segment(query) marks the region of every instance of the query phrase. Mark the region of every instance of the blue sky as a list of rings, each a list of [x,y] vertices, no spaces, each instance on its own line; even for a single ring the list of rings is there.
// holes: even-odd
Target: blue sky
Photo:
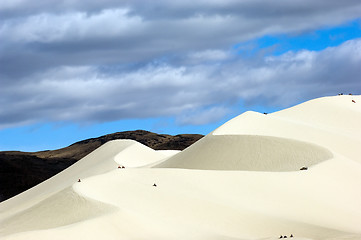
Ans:
[[[303,32],[293,35],[284,34],[266,35],[257,39],[254,39],[247,42],[240,43],[240,45],[254,45],[249,54],[251,55],[263,49],[270,49],[268,54],[279,55],[289,51],[297,51],[301,50],[320,51],[329,47],[334,47],[339,45],[346,41],[361,37],[361,29],[360,20],[358,17],[357,19],[334,26],[330,27],[331,26],[322,27],[319,29],[307,32]]]
[[[277,0],[272,2],[259,0],[227,1],[159,1],[144,5],[142,1],[88,1],[84,3],[77,1],[23,1],[5,1],[0,4],[0,34],[2,41],[0,48],[0,151],[9,150],[34,151],[61,148],[80,140],[115,132],[140,129],[169,134],[192,133],[207,134],[230,119],[246,111],[271,112],[283,109],[310,99],[345,92],[360,94],[361,56],[361,2],[352,0],[342,1],[293,1]]]

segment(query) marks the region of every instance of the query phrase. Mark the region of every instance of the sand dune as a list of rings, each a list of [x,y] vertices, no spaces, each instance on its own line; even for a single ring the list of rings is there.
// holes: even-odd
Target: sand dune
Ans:
[[[226,135],[218,136],[210,135],[205,137],[189,148],[155,167],[178,168],[214,170],[237,170],[260,171],[297,171],[304,166],[308,167],[321,162],[332,158],[333,154],[325,148],[320,147],[316,145],[289,139],[266,136],[240,135]]]
[[[7,234],[20,231],[39,230],[55,228],[72,224],[93,218],[113,211],[116,209],[109,205],[89,199],[79,195],[71,188],[67,188],[47,198],[33,206],[9,218],[2,222],[2,234]]]
[[[356,123],[361,122],[361,96],[336,96],[313,100],[283,111],[266,115],[253,112],[247,112],[231,120],[182,152],[163,152],[155,151],[133,141],[119,141],[109,142],[63,172],[28,191],[0,204],[0,239],[184,239],[222,239],[226,240],[243,239],[278,239],[280,235],[294,235],[294,240],[361,240],[361,158],[361,127]],[[299,171],[301,166],[308,166],[308,171]],[[120,164],[127,167],[118,170]]]
[[[114,157],[114,161],[118,163],[120,165],[127,167],[141,167],[156,162],[172,155],[176,154],[179,151],[157,151],[143,145],[137,142],[133,141],[132,144],[125,149],[121,149],[121,151]]]
[[[254,112],[247,112],[229,121],[211,133],[213,135],[251,135],[272,136],[297,140],[315,144],[326,148],[332,152],[341,154],[355,161],[361,162],[359,155],[360,153],[358,149],[361,143],[361,128],[359,123],[361,122],[361,96],[337,96],[335,97],[328,97],[312,100],[289,109],[266,115]],[[352,102],[352,98],[356,100],[356,104]],[[344,109],[340,105],[344,104]]]
[[[117,156],[120,153],[128,150],[134,154],[134,159],[133,164],[138,165],[143,165],[143,159],[147,159],[144,153],[154,153],[149,159],[156,161],[166,157],[162,154],[156,153],[157,152],[133,140],[114,140],[103,145],[67,169],[44,182],[23,193],[16,196],[0,204],[0,217],[14,214],[22,210],[30,207],[64,189],[71,186],[79,180],[77,179],[81,179],[95,175],[105,173],[111,170],[115,169],[119,166]],[[127,157],[123,161],[128,162]],[[159,157],[158,160],[155,155]]]

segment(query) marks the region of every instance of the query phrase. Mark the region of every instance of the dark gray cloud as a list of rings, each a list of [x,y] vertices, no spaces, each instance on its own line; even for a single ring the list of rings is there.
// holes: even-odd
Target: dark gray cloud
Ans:
[[[102,0],[104,1],[90,0],[85,2],[73,0],[40,0],[36,1],[26,0],[3,0],[0,8],[0,12],[2,17],[26,16],[46,12],[54,13],[76,11],[83,11],[92,14],[101,11],[102,9],[123,8],[131,9],[134,14],[139,14],[148,19],[164,19],[187,18],[196,14],[217,15],[241,15],[264,18],[267,17],[276,17],[280,15],[299,15],[302,17],[316,13],[334,11],[338,8],[340,12],[349,7],[354,7],[359,4],[359,0],[336,1],[338,0],[322,1],[300,0],[289,1],[285,0],[266,1],[260,0],[246,0],[242,1],[228,0],[219,1],[215,0],[208,1],[202,0],[198,1],[182,0],[176,0],[172,1],[164,0],[155,1],[150,4],[146,4],[143,0]]]
[[[147,4],[142,1],[47,1],[5,0],[0,5],[0,34],[1,38],[0,53],[0,104],[0,127],[14,126],[42,121],[56,121],[99,122],[130,118],[177,116],[180,124],[199,124],[216,119],[231,111],[232,106],[241,99],[250,104],[264,104],[269,101],[278,106],[285,106],[306,99],[349,89],[360,90],[356,80],[360,73],[360,60],[355,52],[360,50],[360,40],[354,40],[337,47],[318,52],[303,51],[294,53],[290,52],[278,57],[265,57],[243,60],[232,49],[232,45],[268,34],[296,34],[349,21],[361,16],[361,1],[289,1],[281,0],[269,2],[256,0],[242,1],[158,1]]]

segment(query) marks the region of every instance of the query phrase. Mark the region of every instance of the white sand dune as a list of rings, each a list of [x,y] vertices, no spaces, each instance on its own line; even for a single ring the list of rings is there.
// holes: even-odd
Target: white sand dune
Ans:
[[[325,148],[316,145],[289,139],[266,136],[242,135],[224,135],[220,136],[208,135],[189,148],[160,164],[155,167],[197,169],[212,170],[237,170],[260,171],[296,171],[305,166],[310,166],[321,162],[333,158],[333,154]]]
[[[132,165],[137,166],[142,166],[145,160],[147,164],[151,163],[151,160],[158,161],[165,157],[164,154],[157,153],[153,150],[133,140],[114,140],[103,145],[67,169],[44,182],[0,204],[0,217],[11,215],[28,208],[34,205],[56,193],[64,189],[72,186],[76,182],[81,179],[95,175],[102,174],[117,168],[123,162],[119,159],[118,155],[124,152],[124,164],[128,163],[129,152],[133,153],[133,160]]]
[[[247,112],[231,120],[182,152],[170,152],[154,151],[133,141],[121,140],[107,143],[63,172],[24,193],[0,204],[0,239],[184,239],[222,239],[226,240],[243,239],[278,239],[280,235],[294,235],[294,240],[361,240],[361,234],[361,127],[361,96],[336,96],[313,100],[286,110],[267,115],[251,112]],[[307,171],[299,171],[302,166],[309,167]],[[127,167],[121,170],[116,167],[121,164]],[[78,183],[77,178],[83,179]]]
[[[282,111],[266,115],[254,112],[247,112],[229,121],[211,133],[213,135],[251,135],[272,136],[297,140],[315,144],[326,148],[333,152],[336,152],[348,157],[353,160],[361,162],[358,149],[361,143],[361,127],[359,123],[361,122],[361,96],[337,96],[335,97],[326,97],[313,100]],[[353,99],[357,103],[352,103]]]
[[[134,141],[132,141],[132,145],[129,146],[125,149],[121,149],[121,150],[114,158],[115,162],[116,162],[120,165],[127,167],[142,167],[164,159],[177,153],[176,151],[156,151],[152,149]],[[120,142],[124,141],[125,140],[120,140]]]

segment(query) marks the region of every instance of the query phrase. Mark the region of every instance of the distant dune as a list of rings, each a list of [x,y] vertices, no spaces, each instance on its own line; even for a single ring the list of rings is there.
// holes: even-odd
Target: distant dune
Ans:
[[[0,239],[32,239],[157,239],[264,240],[286,239],[305,240],[361,240],[361,126],[361,96],[335,96],[315,99],[282,111],[266,115],[254,112],[247,112],[229,121],[183,151],[157,151],[133,140],[117,140],[107,142],[65,170],[42,183],[0,204]]]
[[[105,143],[109,141],[120,139],[130,139],[135,140],[155,150],[182,150],[189,146],[204,136],[203,135],[195,134],[182,134],[174,136],[165,134],[158,134],[142,130],[133,131],[119,132],[81,141],[64,148],[56,150],[35,152],[24,152],[14,151],[0,152],[0,202],[5,200],[33,187],[67,168]]]

